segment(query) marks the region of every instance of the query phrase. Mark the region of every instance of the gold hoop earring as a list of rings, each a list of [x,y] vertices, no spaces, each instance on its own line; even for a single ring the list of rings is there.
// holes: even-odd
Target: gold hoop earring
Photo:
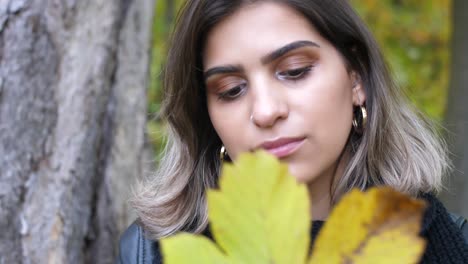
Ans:
[[[359,111],[355,111],[355,113],[353,119],[352,124],[354,128],[357,133],[361,134],[363,133],[367,123],[367,111],[365,107],[361,105],[360,107],[360,114],[358,114]]]
[[[224,161],[227,156],[227,152],[225,147],[224,144],[221,148],[220,153],[220,160],[223,161]]]

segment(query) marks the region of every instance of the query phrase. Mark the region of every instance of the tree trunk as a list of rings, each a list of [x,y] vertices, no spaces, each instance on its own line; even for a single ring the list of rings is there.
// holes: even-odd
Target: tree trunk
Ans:
[[[468,1],[464,0],[454,0],[453,5],[453,26],[452,49],[451,83],[449,92],[446,119],[446,125],[449,131],[448,139],[455,169],[453,173],[449,178],[447,191],[443,193],[442,198],[449,209],[468,218],[468,206],[466,202],[468,201],[468,109],[467,105],[468,99],[468,56],[466,50],[468,46],[468,32],[465,27],[468,23]]]
[[[0,0],[0,263],[113,263],[118,235],[133,217],[130,213],[126,201],[131,183],[142,174],[142,161],[146,115],[146,91],[149,61],[150,39],[154,0]]]

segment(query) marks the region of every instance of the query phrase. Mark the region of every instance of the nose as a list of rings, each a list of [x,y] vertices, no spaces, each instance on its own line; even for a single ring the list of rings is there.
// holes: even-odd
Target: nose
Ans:
[[[261,88],[258,84],[255,90],[253,101],[251,116],[251,120],[257,127],[264,128],[268,128],[273,126],[278,121],[287,118],[289,114],[289,109],[286,94],[282,94],[281,87],[270,85],[262,85]]]

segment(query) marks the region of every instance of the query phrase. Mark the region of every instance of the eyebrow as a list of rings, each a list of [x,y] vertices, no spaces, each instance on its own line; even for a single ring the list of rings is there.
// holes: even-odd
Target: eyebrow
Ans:
[[[244,70],[242,66],[238,65],[226,65],[222,66],[214,67],[204,72],[204,77],[205,81],[210,77],[213,75],[219,74],[238,73],[243,72]]]
[[[307,41],[303,40],[304,41],[296,41],[286,45],[280,48],[261,58],[262,65],[263,64],[267,64],[281,57],[287,53],[292,51],[293,50],[307,46],[316,47],[316,48],[320,48],[320,46],[316,43],[311,41]]]
[[[296,41],[288,44],[272,52],[261,58],[261,63],[265,65],[273,61],[294,50],[300,48],[307,46],[319,48],[321,47],[316,43],[311,41],[307,41],[303,40],[304,41]],[[224,66],[219,66],[211,68],[203,73],[205,82],[209,77],[218,74],[239,73],[244,71],[243,67],[239,65],[222,65]]]

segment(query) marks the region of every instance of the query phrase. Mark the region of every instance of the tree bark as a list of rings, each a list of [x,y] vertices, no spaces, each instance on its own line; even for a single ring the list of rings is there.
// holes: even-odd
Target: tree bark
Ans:
[[[126,203],[131,183],[142,174],[142,161],[146,115],[146,90],[148,75],[152,17],[155,0],[0,0],[0,263],[113,263],[118,235],[133,218]]]
[[[454,170],[448,181],[448,186],[447,191],[442,194],[442,198],[449,209],[468,218],[468,216],[468,181],[467,177],[468,171],[468,109],[467,105],[468,99],[468,88],[466,84],[468,83],[468,56],[466,52],[466,47],[468,47],[468,32],[465,27],[468,23],[468,1],[464,0],[453,0],[453,26],[452,49],[451,82],[449,91],[446,118],[446,125],[449,131],[448,140],[454,165]]]

